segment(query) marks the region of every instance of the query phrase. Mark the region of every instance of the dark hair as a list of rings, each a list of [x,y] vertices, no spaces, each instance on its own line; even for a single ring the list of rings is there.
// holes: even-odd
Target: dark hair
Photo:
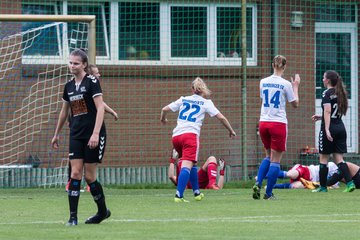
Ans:
[[[285,67],[287,61],[285,57],[281,55],[276,55],[273,60],[273,66],[275,69],[279,69],[283,70]]]
[[[343,83],[343,79],[342,78],[336,71],[332,70],[329,70],[325,72],[325,78],[329,80],[330,80],[330,84],[335,88],[335,93],[337,97],[338,110],[339,114],[343,115],[347,115],[346,114],[348,107],[348,102],[347,93],[345,87]]]
[[[73,50],[70,54],[72,56],[77,56],[81,58],[82,64],[83,62],[86,66],[84,70],[87,74],[89,71],[89,64],[88,57],[84,49],[77,49]]]

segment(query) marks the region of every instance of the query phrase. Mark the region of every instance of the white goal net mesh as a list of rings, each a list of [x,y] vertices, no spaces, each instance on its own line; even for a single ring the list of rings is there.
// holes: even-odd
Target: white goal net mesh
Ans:
[[[0,187],[8,185],[16,187],[34,184],[39,185],[62,185],[66,178],[67,156],[67,149],[63,148],[61,151],[53,152],[51,148],[50,143],[60,109],[63,86],[71,77],[67,65],[67,55],[75,48],[88,49],[88,23],[67,23],[57,22],[46,24],[23,30],[24,26],[29,28],[30,23],[16,23],[7,25],[23,31],[0,38],[0,82],[1,86],[0,111],[1,118],[4,122],[0,124],[0,159]],[[40,166],[42,170],[37,173],[30,173],[29,169]],[[63,141],[67,141],[67,131],[64,131]],[[26,178],[33,178],[32,180]]]

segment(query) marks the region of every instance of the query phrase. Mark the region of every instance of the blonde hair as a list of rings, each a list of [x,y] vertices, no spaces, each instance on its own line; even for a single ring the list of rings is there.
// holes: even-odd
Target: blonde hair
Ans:
[[[88,68],[89,72],[89,74],[92,74],[93,73],[93,69],[98,67],[94,64],[89,64]]]
[[[273,66],[275,69],[282,70],[284,69],[287,61],[285,57],[281,55],[276,55],[273,60]]]
[[[204,97],[209,97],[211,94],[211,92],[204,81],[199,77],[197,77],[192,83],[192,88],[195,94],[200,95]]]

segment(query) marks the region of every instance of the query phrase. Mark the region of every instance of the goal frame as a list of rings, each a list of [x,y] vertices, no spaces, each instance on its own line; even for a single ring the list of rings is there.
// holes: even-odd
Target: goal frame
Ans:
[[[88,49],[89,63],[96,64],[96,15],[43,15],[21,14],[0,14],[0,21],[5,22],[47,22],[45,21],[54,22],[85,22],[89,24],[88,35]]]

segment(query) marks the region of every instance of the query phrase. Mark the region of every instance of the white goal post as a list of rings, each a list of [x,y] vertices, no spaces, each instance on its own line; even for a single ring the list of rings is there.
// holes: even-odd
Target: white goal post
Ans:
[[[7,22],[24,22],[28,21],[35,22],[43,22],[47,21],[52,22],[85,22],[89,24],[88,33],[88,54],[90,63],[95,64],[96,62],[96,16],[94,15],[40,15],[6,14],[0,14],[0,21]]]
[[[52,126],[57,118],[57,114],[61,105],[61,96],[64,84],[72,77],[69,71],[66,58],[71,51],[77,48],[87,48],[89,63],[96,64],[96,15],[36,15],[0,14],[0,23],[4,23],[0,37],[0,80],[1,86],[0,116],[2,125],[0,129],[0,187],[49,186],[60,186],[66,182],[67,156],[63,151],[53,152],[49,147],[48,142],[53,131]],[[35,165],[33,159],[37,159],[39,164]],[[66,132],[63,139],[66,139]]]

